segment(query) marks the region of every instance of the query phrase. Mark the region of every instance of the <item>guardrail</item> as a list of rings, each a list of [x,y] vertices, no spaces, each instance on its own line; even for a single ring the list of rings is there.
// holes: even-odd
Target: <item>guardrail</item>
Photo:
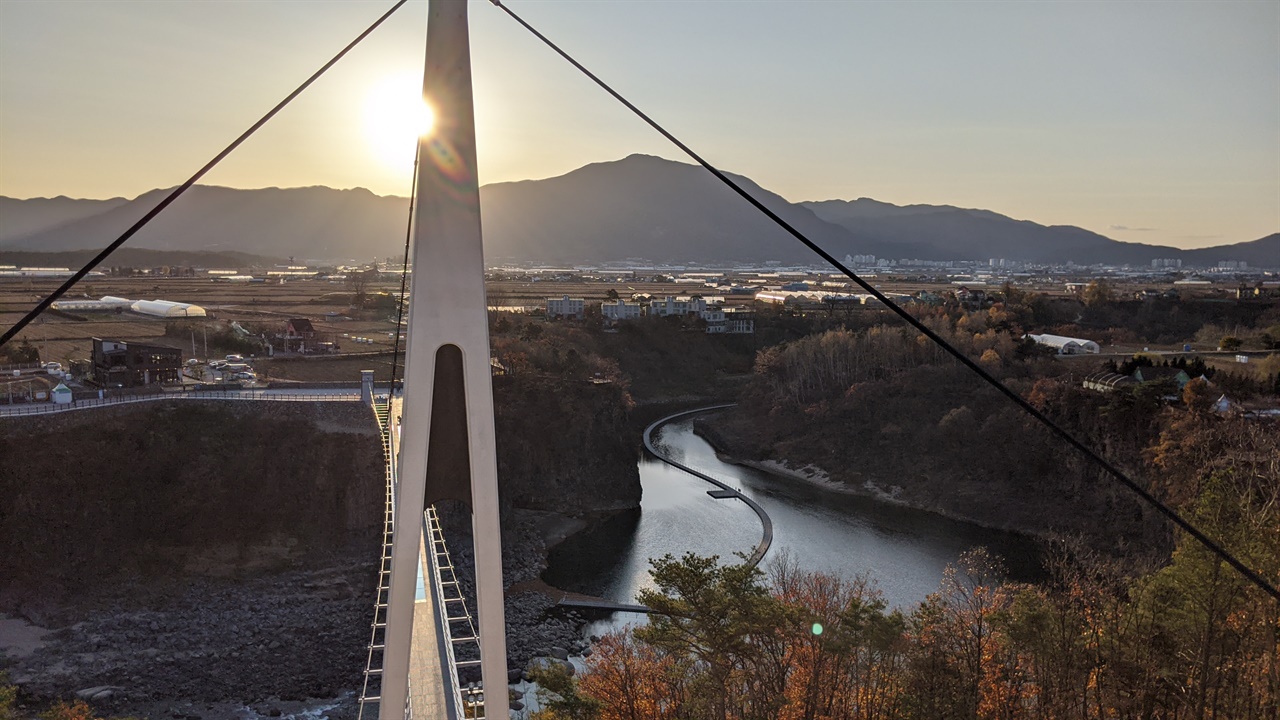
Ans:
[[[390,408],[389,399],[377,398],[372,407],[378,423],[384,456],[385,472],[384,528],[377,588],[362,687],[359,699],[358,720],[364,720],[367,711],[371,717],[376,717],[381,703],[381,685],[384,654],[386,646],[386,629],[390,587],[391,563],[394,530],[396,477],[394,448],[391,436]],[[405,717],[411,716],[407,707]]]
[[[473,683],[463,687],[459,675],[459,668],[479,667],[480,637],[459,585],[434,505],[424,511],[421,531],[427,539],[426,566],[422,568],[425,591],[434,595],[448,671],[446,689],[450,697],[445,708],[449,718],[480,720],[485,718],[483,687]],[[377,589],[362,688],[359,697],[358,720],[376,717],[380,712],[387,616],[389,609],[390,576],[398,479],[394,444],[391,435],[396,430],[391,420],[390,399],[383,394],[375,397],[373,409],[380,428],[386,471],[386,490],[384,529]],[[458,661],[455,655],[455,645],[475,644],[476,659]],[[413,706],[406,704],[405,718],[413,718]]]
[[[448,551],[435,507],[430,505],[425,512],[425,528],[430,537],[428,557],[436,598],[436,607],[441,616],[440,626],[443,631],[447,662],[452,676],[449,683],[454,707],[460,718],[481,720],[485,718],[483,687],[471,684],[463,688],[458,670],[462,667],[480,667],[480,637],[463,595]],[[476,660],[457,661],[454,647],[463,644],[474,644]],[[459,635],[455,635],[453,623],[460,623]]]
[[[51,414],[101,407],[168,400],[221,400],[282,401],[289,402],[360,401],[360,393],[285,393],[267,390],[240,390],[236,391],[198,391],[152,394],[148,395],[98,398],[76,400],[70,403],[45,402],[17,405],[0,406],[0,417],[12,417]]]

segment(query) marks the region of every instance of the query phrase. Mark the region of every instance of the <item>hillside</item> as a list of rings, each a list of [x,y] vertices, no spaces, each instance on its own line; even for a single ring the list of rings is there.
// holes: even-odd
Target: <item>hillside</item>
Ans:
[[[125,246],[114,252],[104,266],[122,266],[140,268],[163,266],[188,266],[202,268],[239,268],[249,266],[273,266],[284,262],[286,258],[275,258],[234,251],[216,252],[176,250],[150,250]],[[97,254],[95,250],[71,250],[59,252],[46,252],[0,249],[0,265],[52,267],[80,267]]]
[[[74,199],[63,196],[52,198],[36,198],[21,200],[0,196],[0,243],[10,237],[16,237],[53,228],[85,218],[94,216],[129,203],[124,197],[105,200]]]
[[[861,236],[897,246],[927,246],[929,254],[920,256],[925,259],[970,259],[1005,258],[1036,262],[1059,263],[1148,264],[1155,258],[1181,258],[1188,264],[1210,265],[1224,259],[1245,260],[1258,265],[1280,263],[1280,252],[1273,251],[1269,258],[1249,247],[1253,242],[1195,251],[1185,251],[1174,247],[1121,242],[1075,226],[1047,226],[1025,220],[1019,220],[986,210],[939,205],[898,206],[866,198],[852,201],[838,200],[800,203],[828,222],[838,224]],[[900,252],[890,257],[904,257]]]
[[[662,263],[815,262],[811,253],[698,166],[634,154],[621,160],[591,164],[557,177],[487,185],[481,188],[487,260],[493,262],[594,263],[638,259]],[[1280,266],[1280,236],[1193,251],[1118,241],[1074,226],[1046,226],[984,210],[938,205],[897,206],[869,199],[791,203],[744,177],[733,176],[748,192],[833,255],[870,254],[887,258],[982,260],[993,257],[1028,261],[1148,265],[1153,258],[1182,258],[1187,265],[1209,266],[1222,260],[1243,260],[1254,266]],[[408,207],[406,198],[378,196],[364,189],[338,190],[322,187],[247,190],[197,185],[130,241],[130,248],[185,251],[233,251],[303,261],[364,261],[398,254],[403,244]],[[157,204],[168,190],[155,190],[132,200],[0,199],[0,250],[53,252],[102,247]]]
[[[812,254],[701,168],[645,155],[633,155],[622,160],[589,165],[557,178],[490,185],[481,189],[489,260],[538,258],[553,262],[593,262],[637,257],[664,262],[767,261],[812,262]],[[824,222],[806,208],[795,206],[744,177],[733,176],[756,198],[830,252],[887,252],[889,247],[865,242],[843,228]]]
[[[379,197],[364,189],[338,190],[321,187],[247,190],[196,185],[129,241],[130,248],[194,251],[237,251],[284,258],[293,256],[297,261],[359,259],[367,261],[375,255],[390,255],[403,245],[408,206],[405,198]],[[0,223],[0,250],[62,251],[101,247],[109,243],[162,200],[167,190],[154,190],[124,204],[109,206],[100,212],[24,234],[12,231],[7,216]]]

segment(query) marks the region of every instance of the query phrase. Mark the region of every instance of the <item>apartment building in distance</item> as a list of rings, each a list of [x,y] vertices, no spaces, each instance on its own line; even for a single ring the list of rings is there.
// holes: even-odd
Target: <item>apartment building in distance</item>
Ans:
[[[585,298],[571,298],[566,295],[561,298],[546,298],[546,318],[551,319],[575,319],[580,320],[585,318]]]
[[[613,325],[620,321],[637,320],[643,315],[643,307],[641,303],[626,301],[622,299],[605,302],[601,304],[601,313],[606,324]]]

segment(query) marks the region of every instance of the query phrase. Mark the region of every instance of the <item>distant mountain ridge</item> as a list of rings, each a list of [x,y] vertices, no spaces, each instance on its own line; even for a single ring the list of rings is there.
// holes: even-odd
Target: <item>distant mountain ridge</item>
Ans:
[[[480,190],[488,262],[596,263],[636,258],[669,263],[814,262],[810,252],[698,166],[634,154],[621,160],[591,164],[554,178],[489,184]],[[1178,258],[1190,265],[1207,265],[1223,260],[1242,260],[1254,266],[1280,266],[1280,233],[1246,243],[1194,250],[1121,242],[1074,226],[1046,226],[989,211],[940,205],[898,206],[870,199],[791,203],[744,177],[732,175],[747,191],[833,255],[870,254],[886,259],[981,260],[992,258],[1027,261],[1148,265],[1154,258]],[[396,256],[403,246],[408,207],[407,198],[376,195],[364,189],[338,190],[322,187],[247,190],[197,185],[131,240],[128,247],[188,251],[235,251],[297,260],[336,261]],[[155,190],[131,200],[14,199],[0,197],[0,250],[63,251],[102,247],[158,203],[168,190]]]

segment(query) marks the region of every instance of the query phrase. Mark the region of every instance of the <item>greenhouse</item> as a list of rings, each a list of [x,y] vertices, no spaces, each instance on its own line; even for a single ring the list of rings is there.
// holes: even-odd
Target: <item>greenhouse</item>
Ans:
[[[206,317],[206,310],[200,306],[184,303],[161,300],[139,300],[131,305],[131,311],[146,315],[165,318],[192,317]]]

